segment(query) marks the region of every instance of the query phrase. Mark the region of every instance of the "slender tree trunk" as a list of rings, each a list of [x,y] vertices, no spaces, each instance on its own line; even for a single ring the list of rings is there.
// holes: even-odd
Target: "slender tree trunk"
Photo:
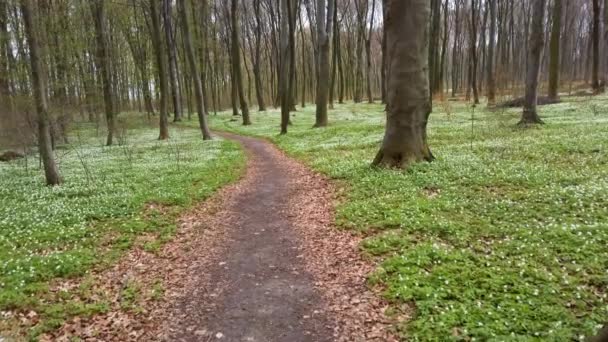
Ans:
[[[477,83],[477,68],[478,64],[477,51],[477,0],[471,0],[471,19],[470,46],[470,73],[469,71],[470,78],[469,82],[473,93],[474,100],[474,104],[479,104],[479,97]]]
[[[254,73],[257,103],[258,103],[259,111],[266,111],[266,107],[264,99],[263,90],[263,85],[261,73],[261,59],[262,21],[260,9],[260,0],[254,0],[253,7],[254,5],[255,25],[255,50],[253,70]]]
[[[97,47],[97,57],[100,71],[103,90],[104,103],[107,126],[107,136],[106,145],[110,147],[113,143],[113,137],[115,128],[114,121],[114,97],[112,92],[112,88],[110,64],[110,56],[107,44],[107,28],[105,14],[105,2],[102,0],[92,0],[90,3],[93,9],[93,16],[95,24]]]
[[[169,138],[168,121],[168,98],[169,86],[167,76],[167,63],[165,50],[162,38],[160,23],[160,12],[158,0],[150,0],[151,17],[152,25],[152,39],[155,52],[158,72],[160,93],[159,138],[159,140],[165,140]]]
[[[189,26],[186,5],[186,0],[178,0],[178,10],[180,14],[181,21],[186,53],[189,65],[190,65],[191,76],[194,82],[194,87],[199,124],[204,140],[210,140],[212,137],[207,124],[205,105],[204,107],[203,89],[200,74],[198,71],[194,49],[192,45],[192,39]]]
[[[6,1],[0,1],[0,102],[8,105],[8,110],[11,110],[10,92],[9,69],[8,57],[9,51],[8,51],[10,39],[8,33],[8,10]]]
[[[494,66],[495,37],[496,33],[496,4],[497,0],[488,0],[489,2],[490,26],[489,30],[488,53],[486,65],[487,91],[488,105],[494,105],[495,101],[495,97],[496,91],[495,87]]]
[[[520,125],[533,124],[539,124],[543,123],[537,112],[537,91],[539,79],[541,56],[543,48],[544,29],[543,26],[546,0],[535,0],[533,3],[533,9],[529,41],[529,48],[527,66],[527,70],[526,85],[524,107],[522,117],[519,123]]]
[[[551,99],[555,100],[558,98],[558,94],[560,66],[560,41],[562,9],[562,0],[554,0],[553,13],[552,25],[550,41],[550,54],[549,73],[548,96]]]
[[[386,32],[386,0],[382,0],[383,25],[382,32],[382,36],[381,47],[382,51],[381,66],[381,91],[382,103],[386,105],[387,97],[387,92],[386,85],[387,79],[386,75],[387,63],[387,58],[386,54],[387,52],[386,39],[387,41]]]
[[[593,0],[593,17],[592,40],[593,47],[592,66],[592,87],[595,93],[599,93],[601,89],[600,88],[601,86],[599,76],[600,54],[600,0]]]
[[[38,144],[40,156],[42,160],[45,174],[46,184],[51,186],[60,184],[62,180],[56,165],[52,148],[51,143],[48,108],[46,96],[47,92],[46,85],[44,79],[45,72],[42,64],[44,59],[41,55],[42,50],[39,42],[37,28],[34,26],[36,21],[34,17],[33,6],[31,0],[21,0],[21,6],[24,23],[27,42],[29,46],[31,71],[31,82],[36,104],[38,131]]]
[[[173,29],[171,5],[172,0],[163,0],[163,8],[162,12],[165,35],[167,45],[169,73],[169,79],[171,87],[171,93],[174,110],[174,122],[181,121],[182,115],[181,94],[178,80],[177,57],[175,40],[173,34]]]
[[[328,123],[328,115],[327,110],[328,102],[330,62],[329,55],[331,36],[333,29],[333,21],[334,1],[317,0],[317,49],[318,53],[317,60],[317,66],[318,74],[317,79],[316,102],[316,121],[314,127],[325,127]]]
[[[240,40],[239,35],[240,26],[239,21],[239,11],[238,0],[231,0],[231,11],[232,33],[231,41],[232,43],[232,61],[237,91],[240,104],[243,122],[243,125],[251,125],[251,123],[247,101],[244,89],[241,65]]]
[[[373,31],[376,4],[376,0],[372,0],[372,7],[370,19],[370,25],[366,41],[366,52],[367,66],[366,71],[367,91],[368,103],[373,104],[374,102],[372,90],[372,64],[371,47],[371,43]]]
[[[279,88],[279,95],[281,107],[281,134],[287,134],[290,116],[290,104],[289,77],[290,62],[289,29],[289,13],[291,5],[289,0],[280,0],[280,59]]]
[[[428,66],[429,60],[429,33],[428,29],[430,14],[430,4],[428,0],[387,0],[386,21],[387,39],[388,75],[387,119],[385,135],[381,148],[374,160],[373,165],[387,167],[406,168],[412,163],[425,160],[430,161],[434,159],[427,143],[427,123],[431,110]],[[409,32],[405,36],[402,32]]]

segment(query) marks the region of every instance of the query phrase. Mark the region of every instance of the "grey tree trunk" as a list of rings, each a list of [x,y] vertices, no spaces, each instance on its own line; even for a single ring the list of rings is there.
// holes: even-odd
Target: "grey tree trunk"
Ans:
[[[430,161],[434,159],[427,143],[427,123],[431,110],[429,76],[428,70],[429,62],[429,34],[430,4],[428,0],[387,0],[386,19],[388,76],[387,83],[387,119],[384,138],[380,150],[373,161],[373,165],[392,168],[406,168],[413,163],[420,161]],[[409,32],[405,36],[402,32]]]
[[[317,60],[317,66],[316,70],[318,70],[316,96],[316,121],[314,127],[325,127],[328,123],[328,101],[329,87],[330,65],[330,47],[331,35],[333,31],[334,5],[334,0],[317,0],[317,49],[318,53]]]
[[[235,81],[239,99],[243,121],[243,125],[251,125],[250,115],[245,92],[244,89],[241,65],[240,40],[239,35],[240,26],[239,21],[238,0],[231,0],[231,10],[232,32],[231,38],[232,48],[232,62],[234,70]]]
[[[290,64],[289,27],[288,21],[290,8],[290,0],[280,0],[280,59],[279,63],[280,67],[279,80],[279,94],[281,110],[281,134],[287,134],[290,116],[290,95],[289,76]]]
[[[56,165],[51,144],[51,139],[49,125],[49,118],[47,100],[47,91],[44,77],[45,73],[43,69],[41,50],[36,29],[32,3],[31,0],[21,0],[21,6],[24,23],[27,42],[29,46],[30,55],[31,75],[31,82],[36,104],[38,132],[38,145],[40,156],[42,160],[45,174],[46,184],[51,186],[60,184],[62,180]]]
[[[522,117],[519,123],[520,125],[535,124],[543,124],[537,112],[537,92],[538,88],[541,59],[541,55],[543,48],[544,28],[543,28],[546,0],[534,0],[532,4],[532,20],[531,24],[528,48],[527,68],[525,92],[524,107]]]
[[[186,0],[178,0],[177,4],[184,37],[185,50],[192,75],[191,76],[194,82],[194,89],[196,101],[196,105],[199,124],[204,140],[208,140],[212,139],[211,133],[208,127],[204,102],[204,97],[202,83],[200,75],[198,71],[194,49],[192,45],[192,39],[189,26],[186,5]]]
[[[600,0],[593,0],[593,19],[592,38],[593,50],[592,55],[592,87],[595,93],[600,92],[600,88],[601,86],[599,77],[600,49]]]
[[[158,70],[160,94],[159,136],[159,140],[165,140],[169,138],[168,125],[168,98],[169,86],[167,76],[167,63],[164,45],[162,39],[162,35],[160,25],[160,15],[159,4],[157,0],[150,0],[151,17],[152,27],[152,39],[155,52],[157,66]]]
[[[114,119],[114,97],[112,92],[112,88],[109,50],[107,44],[107,30],[105,14],[105,2],[102,0],[94,0],[90,2],[92,8],[96,34],[97,52],[97,58],[102,82],[105,112],[107,125],[107,136],[106,145],[110,147],[113,143],[113,137],[115,128]]]
[[[178,79],[178,75],[176,51],[176,46],[173,34],[173,27],[171,11],[171,0],[163,0],[163,8],[162,12],[164,27],[165,37],[167,45],[169,73],[169,77],[171,88],[171,93],[174,110],[174,122],[181,121],[182,115],[181,94]]]
[[[550,51],[549,74],[548,97],[554,100],[558,98],[559,77],[560,59],[561,22],[562,12],[562,4],[561,0],[555,0],[553,10],[553,15],[550,42]]]
[[[493,105],[495,102],[496,91],[495,87],[494,64],[495,39],[496,31],[496,4],[497,0],[489,0],[490,23],[489,34],[488,49],[487,64],[486,62],[487,91],[488,105]]]

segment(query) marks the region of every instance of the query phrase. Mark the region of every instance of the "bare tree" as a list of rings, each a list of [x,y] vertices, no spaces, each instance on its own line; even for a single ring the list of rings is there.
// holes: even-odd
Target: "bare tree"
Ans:
[[[107,28],[105,14],[105,1],[101,0],[92,0],[90,3],[92,9],[95,26],[97,46],[97,59],[102,81],[104,102],[107,125],[107,136],[106,145],[111,146],[113,143],[113,137],[115,129],[114,118],[114,100],[112,91],[109,49],[107,45]]]
[[[489,37],[488,46],[488,53],[486,67],[487,87],[487,91],[488,105],[493,105],[495,101],[496,90],[494,72],[494,55],[495,47],[496,25],[496,4],[497,0],[488,0],[490,19]]]
[[[331,36],[333,30],[334,4],[334,0],[317,0],[317,19],[316,23],[317,27],[317,67],[316,69],[318,73],[317,78],[316,101],[316,121],[314,127],[323,127],[328,125],[328,115],[327,111],[328,105],[329,81],[330,64],[329,55]]]
[[[198,71],[194,49],[192,45],[192,39],[190,31],[190,27],[188,21],[188,17],[186,5],[186,0],[178,0],[177,4],[183,31],[185,48],[188,61],[190,68],[192,78],[194,82],[194,90],[196,101],[196,106],[199,124],[204,140],[210,140],[212,137],[207,124],[206,113],[204,102],[204,97],[200,73]]]
[[[549,74],[548,97],[554,100],[558,99],[559,78],[560,56],[561,26],[562,8],[562,4],[561,0],[554,0],[553,13],[550,43],[550,51]]]
[[[544,44],[543,40],[544,34],[544,28],[543,26],[546,0],[534,0],[532,3],[532,19],[529,40],[529,45],[525,96],[523,113],[519,125],[536,124],[542,124],[543,122],[538,115],[537,110],[537,96],[541,59],[541,55]]]
[[[388,71],[387,120],[384,138],[380,150],[373,161],[373,165],[387,167],[406,168],[414,162],[434,160],[427,143],[427,122],[431,111],[428,67],[429,59],[429,33],[428,29],[430,14],[430,5],[428,0],[387,0],[386,19]],[[409,32],[405,36],[402,32]]]
[[[35,13],[31,0],[21,0],[21,6],[25,29],[26,36],[30,54],[30,71],[32,88],[36,104],[38,132],[38,146],[40,155],[43,163],[46,181],[46,184],[51,186],[60,184],[62,180],[55,162],[54,151],[53,153],[49,124],[49,117],[47,99],[47,91],[44,76],[46,74],[43,64],[44,58],[41,54],[41,49],[34,17]]]
[[[181,121],[182,114],[181,95],[180,88],[178,82],[177,53],[177,49],[174,37],[173,29],[172,10],[171,0],[163,0],[163,6],[162,13],[168,56],[168,63],[169,79],[171,87],[171,94],[174,110],[174,122]]]
[[[167,76],[167,64],[165,46],[162,39],[159,4],[157,0],[150,0],[151,22],[152,39],[155,52],[158,73],[160,93],[160,99],[159,140],[165,140],[169,138],[168,121],[168,98],[169,86]]]
[[[238,4],[239,0],[231,0],[231,44],[232,42],[231,52],[234,77],[234,82],[235,82],[241,109],[242,119],[243,125],[251,125],[251,122],[248,105],[244,89],[241,65],[240,40],[239,35],[239,31],[241,28],[239,22],[239,8]]]

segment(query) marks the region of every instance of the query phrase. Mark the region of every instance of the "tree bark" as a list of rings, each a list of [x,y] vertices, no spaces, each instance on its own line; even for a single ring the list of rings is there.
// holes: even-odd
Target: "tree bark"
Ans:
[[[479,104],[479,97],[477,83],[477,67],[478,63],[477,52],[477,7],[476,9],[477,0],[471,0],[471,14],[470,37],[470,52],[469,58],[470,62],[469,66],[470,68],[469,74],[470,78],[469,80],[471,88],[473,92],[474,104]]]
[[[261,59],[262,21],[260,9],[260,0],[254,0],[253,7],[254,5],[255,25],[255,49],[253,69],[255,81],[256,93],[257,102],[258,102],[259,111],[266,111],[266,107],[263,94],[263,86],[261,74]]]
[[[384,138],[380,150],[373,161],[373,165],[392,168],[406,168],[416,161],[432,161],[433,157],[427,143],[427,122],[431,111],[429,73],[428,74],[430,4],[428,0],[387,0],[386,20],[388,69],[387,100],[387,120]],[[409,32],[405,36],[402,32]]]
[[[495,86],[494,67],[495,36],[496,34],[496,0],[489,0],[490,23],[489,34],[488,49],[488,53],[486,65],[487,87],[487,91],[488,105],[494,105],[496,92]]]
[[[152,39],[155,52],[157,66],[159,79],[160,97],[159,140],[165,140],[169,138],[168,123],[168,98],[169,86],[167,76],[167,63],[165,50],[162,38],[160,23],[160,15],[159,4],[157,0],[150,0],[151,17],[152,25]]]
[[[290,36],[288,19],[291,5],[289,0],[280,0],[280,59],[279,88],[279,94],[281,110],[281,134],[287,134],[290,116],[290,98],[291,94],[289,85],[290,53],[289,34]]]
[[[164,27],[165,37],[167,45],[169,73],[169,78],[171,89],[171,94],[174,110],[174,122],[181,122],[182,114],[181,94],[178,79],[176,43],[173,34],[173,29],[171,5],[172,0],[163,0],[163,8],[162,12]]]
[[[231,34],[232,52],[232,62],[238,96],[240,103],[243,125],[251,125],[251,123],[247,101],[244,89],[241,65],[240,40],[239,35],[240,26],[239,21],[238,0],[231,0],[231,12],[232,30]]]
[[[97,46],[97,57],[100,71],[103,90],[104,103],[107,126],[107,136],[106,145],[110,147],[113,143],[113,137],[115,129],[114,118],[114,97],[112,92],[112,88],[110,64],[110,56],[107,44],[107,28],[105,14],[105,2],[102,0],[92,0],[90,4],[91,4],[93,11],[93,15],[95,26]]]
[[[530,31],[530,35],[529,39],[526,84],[524,107],[522,117],[519,123],[520,125],[535,124],[543,124],[537,112],[537,88],[538,88],[541,57],[543,46],[544,30],[543,25],[546,0],[534,0],[533,5],[532,21]]]
[[[40,156],[42,160],[45,174],[46,184],[52,186],[61,184],[62,180],[56,165],[52,148],[51,143],[48,108],[46,95],[47,91],[44,79],[45,72],[42,64],[44,59],[41,55],[42,50],[39,44],[38,33],[35,24],[33,6],[31,0],[21,0],[21,6],[25,29],[27,42],[29,46],[30,55],[31,75],[31,82],[36,104],[38,131],[38,144]]]
[[[558,97],[559,77],[560,57],[561,24],[562,8],[562,4],[561,0],[554,0],[554,2],[551,34],[550,41],[550,52],[549,73],[548,96],[551,99],[556,100]]]
[[[329,55],[331,36],[333,31],[334,5],[334,0],[317,0],[317,49],[318,53],[317,60],[317,67],[318,73],[317,78],[316,101],[316,119],[314,127],[325,127],[328,123],[328,102],[330,67]]]
[[[593,16],[592,41],[593,46],[592,67],[592,87],[595,93],[599,93],[601,90],[601,86],[599,76],[600,50],[600,0],[593,0]]]
[[[183,34],[186,53],[191,72],[191,76],[194,82],[194,87],[199,124],[204,140],[210,140],[212,136],[207,124],[206,113],[204,102],[202,82],[198,71],[194,49],[192,45],[192,39],[189,26],[186,5],[186,0],[178,0],[177,4],[181,20]]]

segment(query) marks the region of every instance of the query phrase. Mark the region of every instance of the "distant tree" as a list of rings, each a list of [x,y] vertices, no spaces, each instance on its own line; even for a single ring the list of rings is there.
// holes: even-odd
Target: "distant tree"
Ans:
[[[186,0],[178,0],[177,4],[183,31],[185,48],[187,57],[191,72],[191,76],[194,82],[194,91],[196,102],[196,106],[199,124],[204,140],[210,140],[212,137],[207,122],[206,115],[206,111],[204,103],[204,97],[201,77],[198,71],[194,49],[192,45],[192,36],[190,32],[190,27],[188,21],[188,13],[186,5]]]
[[[165,140],[169,138],[168,121],[168,97],[169,87],[167,75],[167,56],[165,46],[163,42],[161,30],[159,2],[156,0],[149,0],[151,16],[151,22],[152,40],[156,58],[157,67],[160,92],[160,112],[159,127],[160,131],[159,136],[159,140]]]
[[[177,47],[175,42],[173,30],[172,9],[172,0],[163,0],[162,16],[163,20],[165,34],[165,38],[167,46],[169,79],[171,87],[171,94],[174,110],[174,122],[181,121],[182,116],[181,93],[178,81],[179,75],[178,76],[177,57]]]
[[[497,19],[496,10],[497,0],[488,0],[490,19],[487,62],[486,63],[487,93],[488,105],[493,105],[495,102],[496,91],[494,71],[495,40],[496,32],[496,25]]]
[[[593,48],[592,55],[592,87],[595,93],[599,92],[601,86],[599,76],[600,54],[600,0],[593,0],[593,14],[592,41]]]
[[[559,77],[560,59],[561,24],[562,10],[562,0],[554,0],[553,13],[550,43],[550,51],[549,74],[548,97],[554,100],[558,98]]]
[[[385,167],[406,168],[414,162],[434,160],[427,143],[427,123],[431,110],[429,76],[428,70],[430,5],[428,0],[387,0],[386,16],[388,78],[387,82],[387,120],[384,138],[380,150],[373,161],[373,165]],[[402,32],[408,32],[407,36]]]
[[[477,24],[478,10],[477,6],[478,0],[471,0],[471,6],[470,31],[469,52],[469,80],[470,86],[473,92],[474,100],[474,104],[479,104],[479,97],[477,81],[477,68],[478,64],[477,51]]]
[[[244,89],[241,65],[241,60],[239,31],[241,27],[239,23],[239,5],[238,7],[239,0],[231,0],[231,48],[232,64],[234,77],[234,81],[236,84],[236,88],[241,109],[242,119],[243,125],[251,125],[251,122],[248,105]]]
[[[111,146],[113,143],[113,137],[115,129],[114,118],[114,99],[112,91],[112,86],[109,49],[107,45],[107,28],[105,14],[105,1],[101,0],[92,0],[90,3],[92,9],[95,26],[97,49],[97,59],[102,81],[104,103],[107,125],[107,136],[106,145]]]
[[[537,112],[537,96],[541,59],[541,55],[544,44],[543,40],[544,34],[544,28],[543,26],[546,0],[534,0],[532,3],[532,19],[528,47],[528,60],[526,80],[524,106],[522,117],[519,123],[520,125],[533,124],[542,124],[543,122],[540,118]]]
[[[44,64],[45,58],[42,54],[42,49],[39,41],[35,18],[36,12],[31,0],[21,0],[21,7],[25,30],[26,37],[29,49],[30,61],[30,72],[32,89],[36,105],[38,133],[38,145],[39,151],[43,164],[46,180],[46,184],[51,186],[61,184],[62,180],[55,162],[54,153],[52,149],[47,98],[47,88],[45,82],[46,69]]]
[[[334,0],[317,0],[317,49],[317,65],[316,69],[318,73],[317,78],[316,101],[316,116],[315,127],[323,127],[328,125],[328,103],[330,62],[329,58],[331,35],[333,30],[334,8]]]
[[[287,134],[290,115],[290,98],[291,90],[289,78],[290,63],[291,59],[289,19],[291,8],[291,0],[280,0],[280,50],[280,60],[279,85],[278,84],[281,112],[281,134]]]

